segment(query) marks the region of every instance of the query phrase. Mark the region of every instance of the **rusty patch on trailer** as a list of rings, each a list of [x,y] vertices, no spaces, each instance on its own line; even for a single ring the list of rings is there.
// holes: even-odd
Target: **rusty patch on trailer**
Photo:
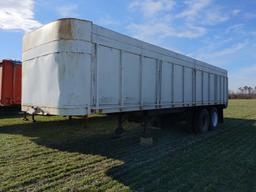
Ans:
[[[72,28],[73,21],[71,20],[61,20],[59,23],[58,30],[58,34],[60,39],[74,39],[73,26]]]

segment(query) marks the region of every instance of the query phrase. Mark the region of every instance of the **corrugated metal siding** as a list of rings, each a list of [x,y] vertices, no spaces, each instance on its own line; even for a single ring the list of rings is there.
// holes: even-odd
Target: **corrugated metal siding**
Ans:
[[[3,60],[0,64],[0,105],[8,106],[9,105],[16,105],[21,104],[21,64],[14,61],[8,60]]]

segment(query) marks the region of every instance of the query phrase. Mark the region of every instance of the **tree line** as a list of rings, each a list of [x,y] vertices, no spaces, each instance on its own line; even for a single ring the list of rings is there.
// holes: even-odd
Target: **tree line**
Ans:
[[[239,87],[237,92],[231,91],[229,91],[229,98],[232,99],[256,99],[256,85],[254,88],[250,86],[247,86],[247,85],[243,87]]]

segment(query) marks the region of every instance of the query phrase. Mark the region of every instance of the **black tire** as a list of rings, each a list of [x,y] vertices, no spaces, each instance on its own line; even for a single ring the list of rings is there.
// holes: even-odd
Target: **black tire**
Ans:
[[[210,112],[210,123],[209,128],[210,130],[214,130],[218,128],[219,122],[219,116],[218,111],[215,107],[211,109]]]
[[[209,113],[207,109],[202,109],[198,111],[197,111],[194,118],[194,129],[195,133],[201,134],[205,133],[209,130],[209,126],[210,122]]]

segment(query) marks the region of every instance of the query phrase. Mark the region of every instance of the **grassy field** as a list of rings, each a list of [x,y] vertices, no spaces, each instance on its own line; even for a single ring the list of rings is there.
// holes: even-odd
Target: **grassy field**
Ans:
[[[256,100],[232,100],[225,112],[225,122],[218,130],[210,132],[204,135],[193,135],[185,125],[162,130],[158,129],[152,130],[154,135],[154,144],[150,146],[140,146],[139,141],[141,130],[139,124],[125,123],[126,134],[123,138],[114,140],[111,137],[115,127],[115,117],[98,117],[90,118],[88,127],[84,127],[85,119],[77,119],[69,121],[62,117],[37,117],[38,123],[23,122],[19,116],[8,116],[0,117],[0,191],[134,191],[256,191]]]

